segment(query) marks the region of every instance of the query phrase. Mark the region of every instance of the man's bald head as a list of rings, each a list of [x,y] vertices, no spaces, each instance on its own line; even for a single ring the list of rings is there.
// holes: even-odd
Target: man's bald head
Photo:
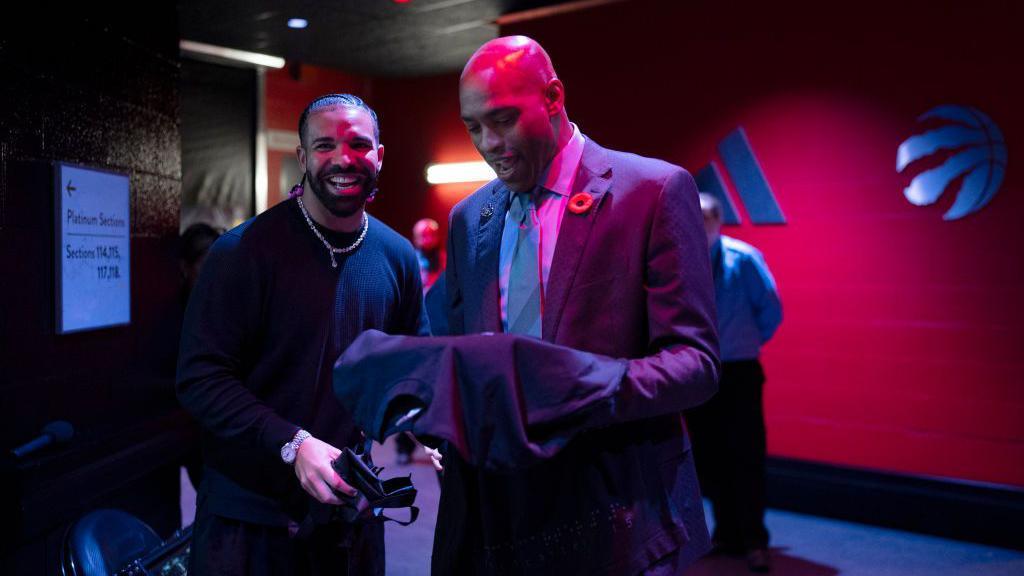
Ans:
[[[435,252],[440,246],[439,224],[434,220],[430,218],[424,218],[419,220],[414,225],[412,238],[414,247],[423,252]]]
[[[549,81],[557,77],[549,56],[539,43],[526,36],[506,36],[489,41],[476,50],[463,69],[459,82],[476,81],[488,81],[496,77],[519,87],[543,90]]]

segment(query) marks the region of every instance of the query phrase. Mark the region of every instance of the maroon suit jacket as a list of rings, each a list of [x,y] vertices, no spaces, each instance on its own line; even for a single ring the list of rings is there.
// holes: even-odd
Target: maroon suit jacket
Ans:
[[[433,574],[636,574],[668,554],[681,554],[685,564],[710,548],[700,497],[681,412],[707,400],[716,392],[719,367],[712,277],[696,186],[688,172],[666,162],[604,149],[587,138],[573,193],[590,193],[594,204],[580,215],[569,210],[563,217],[546,291],[541,337],[548,342],[628,361],[627,371],[614,395],[615,409],[550,459],[525,469],[505,474],[470,466],[454,452],[447,454],[432,563]],[[451,335],[502,331],[499,306],[498,261],[501,236],[511,190],[495,179],[458,204],[450,214],[446,274]]]

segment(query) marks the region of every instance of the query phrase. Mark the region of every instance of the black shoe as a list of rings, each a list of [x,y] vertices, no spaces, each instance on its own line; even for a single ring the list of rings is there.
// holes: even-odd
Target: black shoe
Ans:
[[[770,554],[767,548],[753,548],[746,551],[746,560],[748,568],[751,572],[766,573],[771,570]]]

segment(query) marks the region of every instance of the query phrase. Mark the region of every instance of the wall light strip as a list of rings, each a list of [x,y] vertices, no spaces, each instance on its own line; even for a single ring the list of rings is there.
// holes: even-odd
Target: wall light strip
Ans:
[[[277,69],[283,68],[286,63],[284,58],[253,52],[206,44],[187,40],[180,40],[179,45],[180,50],[185,53],[209,57]]]
[[[445,163],[428,165],[426,171],[426,179],[429,184],[436,184],[475,182],[483,182],[493,180],[496,176],[495,172],[483,161],[475,162]]]

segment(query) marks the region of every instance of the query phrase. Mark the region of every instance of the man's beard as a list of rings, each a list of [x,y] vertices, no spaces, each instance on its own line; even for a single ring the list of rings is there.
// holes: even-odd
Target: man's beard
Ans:
[[[327,170],[313,178],[309,180],[308,184],[321,204],[335,217],[346,218],[354,215],[364,208],[367,201],[376,189],[377,175],[358,167],[344,171],[333,169]],[[356,197],[348,197],[336,195],[327,190],[323,183],[323,178],[344,174],[355,174],[363,177],[360,183],[360,194]]]

